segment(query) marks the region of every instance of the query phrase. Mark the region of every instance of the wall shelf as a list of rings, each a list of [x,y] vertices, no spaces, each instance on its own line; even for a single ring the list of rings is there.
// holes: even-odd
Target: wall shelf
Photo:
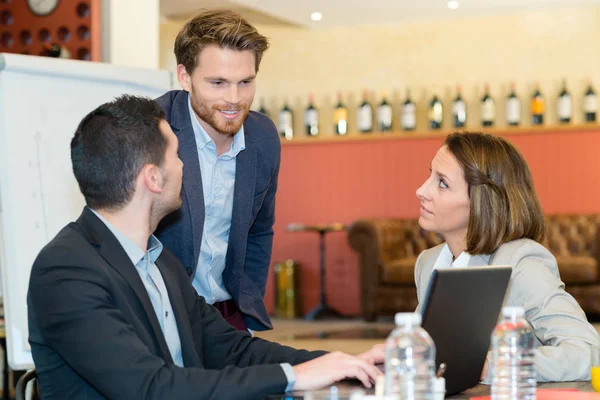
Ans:
[[[460,129],[422,130],[393,132],[351,133],[345,136],[337,136],[332,134],[314,137],[298,136],[291,140],[286,140],[282,138],[282,145],[301,145],[314,144],[337,143],[349,143],[367,141],[394,140],[442,138],[451,133],[463,131],[483,132],[502,136],[565,132],[574,131],[579,132],[592,131],[596,131],[600,132],[600,123],[581,124],[545,125],[541,126],[495,127],[486,128],[480,127]]]

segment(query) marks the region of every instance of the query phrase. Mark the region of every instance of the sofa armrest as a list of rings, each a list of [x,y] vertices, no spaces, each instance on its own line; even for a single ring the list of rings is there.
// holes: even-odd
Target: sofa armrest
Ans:
[[[383,264],[392,259],[400,258],[404,250],[404,224],[402,219],[378,218],[359,220],[352,224],[348,232],[348,241],[351,247],[357,252],[359,257],[361,300],[363,316],[368,320],[373,320],[375,315],[375,298],[378,288],[381,283],[381,269]]]

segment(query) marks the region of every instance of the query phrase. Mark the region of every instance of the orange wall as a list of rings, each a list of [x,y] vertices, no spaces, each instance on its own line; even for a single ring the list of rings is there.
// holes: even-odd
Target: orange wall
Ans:
[[[274,244],[272,260],[277,261],[292,258],[301,263],[299,289],[302,311],[307,313],[319,300],[318,237],[316,233],[286,232],[285,225],[294,222],[310,224],[337,222],[350,223],[364,217],[403,217],[412,218],[418,216],[418,202],[414,193],[427,176],[430,161],[443,141],[443,137],[427,138],[321,143],[282,146],[282,158],[277,201]],[[592,131],[557,131],[505,136],[519,147],[530,166],[545,213],[583,213],[600,212],[600,129]],[[344,314],[357,315],[360,311],[358,259],[347,243],[345,232],[327,234],[327,288],[328,302]],[[265,299],[269,309],[273,310],[273,286],[270,278]]]

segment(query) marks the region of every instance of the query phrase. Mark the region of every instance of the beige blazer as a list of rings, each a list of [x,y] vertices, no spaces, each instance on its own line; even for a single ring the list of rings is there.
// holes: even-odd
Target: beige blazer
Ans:
[[[600,338],[597,332],[588,321],[583,311],[573,297],[564,290],[565,285],[560,279],[557,263],[553,255],[539,243],[528,239],[519,239],[502,245],[490,258],[489,265],[511,265],[513,269],[504,306],[522,306],[525,311],[525,317],[534,330],[536,341],[535,359],[538,381],[570,381],[590,379],[590,345],[600,346]],[[415,267],[415,279],[419,304],[416,310],[420,311],[420,305],[426,293],[433,267],[444,245],[442,244],[424,251],[418,257]],[[482,257],[472,257],[469,266],[481,265]],[[487,381],[491,378],[488,373]]]

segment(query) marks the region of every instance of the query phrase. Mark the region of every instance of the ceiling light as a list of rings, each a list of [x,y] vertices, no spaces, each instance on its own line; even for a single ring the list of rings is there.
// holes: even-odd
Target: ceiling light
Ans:
[[[322,18],[322,14],[319,12],[313,12],[311,15],[311,19],[314,21],[320,21]]]
[[[449,0],[447,3],[447,7],[452,10],[458,9],[459,7],[459,2],[456,0]]]

